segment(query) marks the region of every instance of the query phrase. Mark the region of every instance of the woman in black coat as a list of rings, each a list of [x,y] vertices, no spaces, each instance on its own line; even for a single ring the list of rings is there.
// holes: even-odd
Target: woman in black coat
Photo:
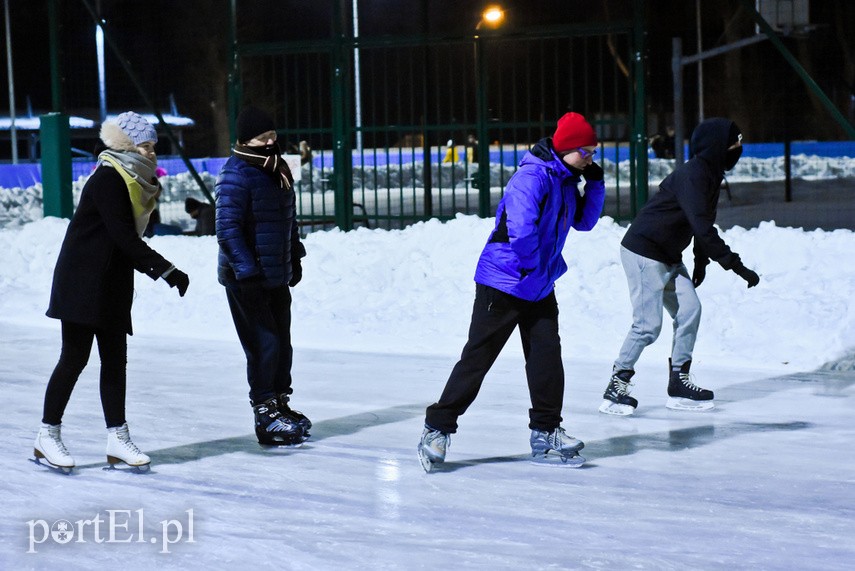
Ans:
[[[141,238],[160,191],[155,175],[156,159],[154,148],[157,138],[155,129],[144,117],[127,111],[102,125],[100,136],[107,149],[100,154],[97,167],[84,186],[77,209],[68,227],[56,265],[47,315],[62,321],[62,348],[60,357],[46,389],[42,422],[34,447],[36,459],[44,458],[49,464],[68,473],[75,462],[61,440],[61,420],[75,383],[88,361],[93,340],[97,341],[101,361],[100,396],[108,433],[107,456],[109,464],[122,462],[137,468],[149,465],[150,459],[131,441],[125,417],[127,335],[132,334],[131,315],[135,269],[154,279],[162,278],[183,296],[189,284],[189,277],[148,246]]]

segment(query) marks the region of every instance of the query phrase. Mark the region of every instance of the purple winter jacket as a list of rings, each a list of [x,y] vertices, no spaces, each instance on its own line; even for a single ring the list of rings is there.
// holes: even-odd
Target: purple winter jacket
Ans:
[[[573,171],[555,154],[550,138],[545,138],[538,142],[521,160],[519,169],[510,179],[497,209],[495,227],[479,259],[474,279],[477,283],[495,288],[513,296],[530,301],[540,301],[552,292],[555,281],[568,270],[561,253],[571,227],[581,231],[591,230],[597,222],[603,209],[605,189],[603,180],[585,181],[583,195],[577,186],[583,181],[579,173]]]

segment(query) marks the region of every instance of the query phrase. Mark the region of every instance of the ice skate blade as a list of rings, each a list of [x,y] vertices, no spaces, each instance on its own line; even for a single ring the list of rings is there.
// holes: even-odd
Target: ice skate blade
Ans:
[[[259,444],[262,448],[270,450],[287,449],[292,449],[303,448],[305,441],[289,442],[285,442],[275,441],[273,442],[259,442]]]
[[[673,410],[690,411],[698,412],[707,411],[714,409],[715,405],[713,400],[701,401],[697,401],[687,398],[669,397],[666,403],[666,408]]]
[[[74,467],[59,466],[49,463],[45,457],[40,455],[36,455],[36,457],[28,459],[37,465],[44,467],[53,472],[64,475],[72,475]],[[39,461],[44,458],[44,462]]]
[[[604,399],[598,410],[601,413],[618,416],[628,416],[633,414],[636,409],[630,405],[615,403],[607,399]]]
[[[434,470],[435,465],[444,462],[444,459],[432,459],[426,451],[424,447],[420,444],[417,449],[419,460],[425,472],[429,473]]]
[[[571,456],[562,455],[557,453],[533,454],[529,462],[539,466],[550,466],[568,468],[580,468],[587,460],[578,454]]]
[[[149,473],[151,469],[151,465],[150,463],[138,465],[131,465],[114,457],[108,457],[108,466],[101,468],[105,471],[125,472],[143,474]]]

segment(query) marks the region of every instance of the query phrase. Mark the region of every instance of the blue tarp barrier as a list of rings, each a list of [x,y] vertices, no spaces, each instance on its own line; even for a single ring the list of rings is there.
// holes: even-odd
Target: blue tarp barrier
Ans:
[[[358,167],[383,166],[387,164],[407,164],[422,163],[423,149],[401,148],[387,151],[367,149],[362,153],[353,152],[353,166]],[[826,157],[855,157],[855,141],[816,142],[812,141],[798,141],[791,144],[791,154]],[[41,163],[21,163],[17,165],[0,164],[0,188],[28,187],[41,182]],[[783,156],[784,143],[745,143],[743,157],[766,158]],[[496,164],[500,162],[507,166],[516,166],[528,149],[520,147],[516,149],[490,150],[490,162]],[[190,160],[197,172],[208,172],[216,177],[228,157],[209,157]],[[629,147],[624,145],[617,147],[617,158],[614,146],[607,146],[601,149],[602,155],[597,156],[613,162],[621,162],[629,159]],[[72,159],[72,180],[89,175],[97,162],[91,159]],[[169,176],[184,173],[188,170],[181,158],[163,157],[158,160],[159,166],[165,168]],[[315,168],[332,169],[334,157],[330,151],[316,152],[313,162]],[[440,148],[432,159],[433,165],[441,162],[445,155],[445,148]],[[684,153],[688,158],[688,146]],[[652,150],[648,155],[653,158]]]
[[[40,163],[26,163],[17,165],[9,164],[0,164],[0,187],[5,188],[17,188],[15,187],[27,188],[32,186],[37,183],[41,182],[41,167]]]

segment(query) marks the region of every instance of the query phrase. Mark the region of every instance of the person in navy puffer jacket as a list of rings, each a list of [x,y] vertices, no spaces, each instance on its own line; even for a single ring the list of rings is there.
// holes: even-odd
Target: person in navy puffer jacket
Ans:
[[[311,422],[301,412],[290,409],[292,351],[290,330],[291,318],[291,296],[289,288],[297,285],[302,277],[301,259],[305,254],[296,219],[296,199],[291,172],[282,157],[273,120],[264,110],[250,106],[241,111],[237,121],[237,142],[232,155],[224,165],[216,182],[216,233],[219,245],[218,280],[225,287],[229,306],[237,332],[247,358],[247,377],[250,388],[249,397],[254,410],[256,435],[260,444],[281,445],[298,444],[307,438]]]
[[[533,461],[579,466],[578,452],[583,446],[582,442],[567,435],[561,427],[564,381],[554,282],[568,270],[561,253],[571,228],[582,231],[592,230],[601,215],[605,195],[602,169],[593,159],[598,143],[595,131],[581,114],[567,113],[559,119],[553,137],[539,140],[523,158],[516,173],[510,179],[497,209],[495,226],[480,256],[475,275],[476,293],[468,340],[439,400],[427,408],[424,433],[418,449],[425,469],[444,460],[449,434],[457,431],[457,420],[474,401],[486,374],[514,330],[519,327],[526,363],[526,372],[532,404],[529,412]]]

